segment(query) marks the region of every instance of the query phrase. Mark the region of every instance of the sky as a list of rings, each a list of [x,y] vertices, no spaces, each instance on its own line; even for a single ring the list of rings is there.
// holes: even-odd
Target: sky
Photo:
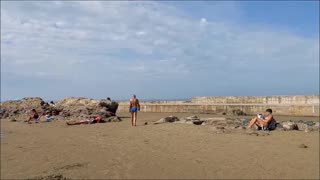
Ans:
[[[128,99],[134,93],[141,99],[187,99],[193,96],[254,96],[319,94],[319,1],[313,1],[264,1],[181,1],[120,1],[1,1],[1,101],[6,100],[34,96],[50,100],[57,100],[67,96],[76,96],[98,98]]]

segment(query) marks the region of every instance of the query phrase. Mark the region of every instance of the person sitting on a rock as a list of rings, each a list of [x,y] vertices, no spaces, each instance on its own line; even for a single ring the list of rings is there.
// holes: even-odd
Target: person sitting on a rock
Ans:
[[[87,124],[102,123],[106,121],[103,121],[101,117],[99,116],[96,117],[84,120],[74,121],[70,121],[65,123],[68,125],[74,125]]]
[[[256,116],[252,119],[247,127],[247,129],[249,129],[254,125],[256,125],[258,128],[258,130],[262,129],[263,130],[274,130],[276,125],[276,123],[273,117],[272,113],[272,109],[267,109],[264,117],[259,115]]]
[[[52,101],[51,101],[47,104],[49,104],[49,106],[55,107],[56,106],[54,102]]]
[[[38,122],[39,116],[38,112],[34,109],[31,110],[31,115],[28,120],[27,122],[30,123],[31,120],[35,120],[37,124]]]

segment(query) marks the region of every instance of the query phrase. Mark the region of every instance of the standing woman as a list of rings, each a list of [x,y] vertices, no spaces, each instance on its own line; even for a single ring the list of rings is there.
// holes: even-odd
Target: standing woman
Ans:
[[[131,114],[131,118],[132,126],[136,126],[137,116],[137,111],[140,111],[140,106],[139,101],[136,97],[136,95],[134,95],[130,98],[129,111]]]

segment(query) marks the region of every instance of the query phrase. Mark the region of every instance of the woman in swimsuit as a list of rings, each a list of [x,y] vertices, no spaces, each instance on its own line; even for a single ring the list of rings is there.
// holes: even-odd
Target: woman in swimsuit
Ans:
[[[35,109],[32,109],[31,111],[31,115],[28,120],[27,122],[30,123],[31,120],[35,120],[37,124],[39,122],[37,121],[39,117],[39,115]]]
[[[132,126],[136,126],[137,116],[137,111],[140,111],[140,106],[139,101],[136,97],[136,95],[134,95],[130,98],[129,105],[129,111],[131,114],[131,118]]]

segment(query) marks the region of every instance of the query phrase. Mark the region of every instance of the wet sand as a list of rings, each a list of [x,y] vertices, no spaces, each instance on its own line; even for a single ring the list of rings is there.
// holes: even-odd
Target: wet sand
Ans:
[[[238,132],[227,134],[215,134],[209,126],[200,126],[185,124],[164,124],[154,125],[150,123],[171,114],[180,117],[185,117],[191,115],[186,113],[139,113],[138,127],[131,127],[129,113],[119,113],[124,122],[88,125],[68,126],[61,120],[48,123],[30,124],[19,122],[9,122],[9,120],[1,120],[1,132],[5,134],[1,139],[1,179],[23,179],[60,174],[64,177],[72,179],[211,179],[319,179],[319,132],[306,133],[302,131],[273,131],[267,136],[252,136],[242,132]],[[293,119],[298,121],[302,117],[276,117],[278,121]],[[318,118],[305,117],[304,120],[318,120]],[[203,114],[199,117],[210,117],[214,115]],[[299,144],[305,144],[308,148],[300,148]],[[148,121],[148,125],[143,124]]]

